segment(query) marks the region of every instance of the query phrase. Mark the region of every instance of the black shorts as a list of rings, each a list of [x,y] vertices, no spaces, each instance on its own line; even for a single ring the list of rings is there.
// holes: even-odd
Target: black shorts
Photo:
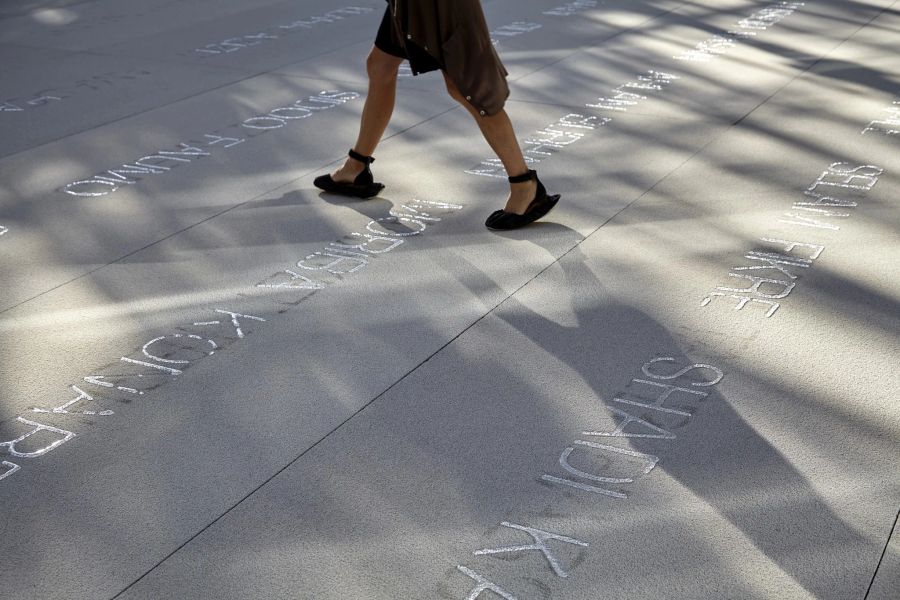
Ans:
[[[378,30],[374,44],[377,48],[390,55],[408,60],[414,75],[442,69],[442,67],[434,57],[411,43],[405,48],[394,41],[394,23],[389,6],[386,10],[380,26]]]

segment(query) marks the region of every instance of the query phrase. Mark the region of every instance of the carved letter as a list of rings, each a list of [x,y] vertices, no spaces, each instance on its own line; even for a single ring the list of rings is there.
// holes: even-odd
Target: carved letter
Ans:
[[[632,405],[665,413],[675,414],[688,417],[692,416],[692,412],[663,406],[666,401],[675,393],[684,393],[693,395],[702,399],[708,396],[708,392],[704,392],[674,385],[660,383],[655,381],[640,379],[632,379],[632,383],[634,383],[651,386],[658,388],[662,388],[663,391],[652,398],[652,403],[640,402],[632,399],[615,396],[612,401],[624,404]]]
[[[368,261],[364,258],[355,257],[327,252],[315,252],[297,263],[298,268],[309,270],[323,270],[336,275],[351,274],[356,272],[364,268],[368,265]],[[303,263],[310,261],[318,260],[318,257],[327,257],[333,260],[321,265],[308,265]],[[345,262],[356,265],[351,268],[344,270],[337,268]]]
[[[197,335],[191,334],[173,334],[165,336],[160,336],[146,343],[142,348],[142,353],[149,358],[162,363],[173,364],[188,364],[192,361],[180,359],[171,359],[160,357],[150,353],[148,349],[153,345],[170,337],[176,339],[182,339],[184,340],[191,339],[204,341],[210,345],[212,349],[208,351],[208,355],[212,355],[218,347],[214,340],[205,339]]]
[[[613,413],[624,418],[612,432],[604,432],[590,431],[582,432],[583,435],[613,437],[643,438],[660,439],[676,439],[676,435],[641,418],[613,407],[608,407]],[[629,433],[624,430],[632,423],[636,423],[645,429],[656,433]]]
[[[358,250],[370,254],[384,254],[390,252],[400,245],[404,244],[404,240],[396,238],[390,238],[382,236],[377,236],[369,234],[351,233],[350,236],[355,236],[366,240],[358,244],[346,244],[333,242],[329,245],[341,250]],[[379,249],[375,249],[380,244],[385,245]],[[408,207],[404,205],[404,209],[415,210]]]
[[[720,291],[745,294],[754,294],[761,298],[773,300],[782,299],[789,295],[796,285],[796,283],[782,281],[776,279],[764,278],[741,274],[729,273],[730,277],[750,280],[753,284],[748,288],[732,288],[720,286],[716,289]],[[765,285],[779,286],[782,289],[769,293],[765,293],[760,290]]]
[[[263,283],[257,284],[257,287],[285,290],[315,290],[324,289],[326,285],[299,274],[291,270],[287,269],[282,272],[272,276],[270,279],[286,274],[290,277],[289,281],[277,283]]]
[[[266,130],[277,129],[285,126],[286,121],[282,118],[270,116],[260,116],[248,119],[242,122],[242,126],[252,129],[261,130]],[[269,125],[262,125],[263,122],[269,123]]]
[[[24,458],[35,458],[43,455],[75,437],[75,433],[54,427],[45,425],[28,420],[21,417],[17,417],[17,422],[33,428],[31,431],[15,439],[5,442],[0,443],[0,448],[6,448],[8,453],[15,457]],[[42,431],[44,431],[60,435],[62,437],[39,449],[31,452],[25,452],[17,450],[17,444]]]
[[[239,339],[244,337],[244,333],[242,330],[238,317],[263,322],[267,321],[263,318],[242,314],[220,309],[215,309],[215,312],[231,316],[231,322]]]
[[[552,570],[558,577],[565,578],[569,575],[561,567],[557,559],[550,551],[547,545],[548,540],[555,540],[587,548],[588,544],[573,538],[507,522],[501,522],[502,526],[514,529],[528,533],[534,541],[532,544],[475,550],[474,555],[486,555],[534,550],[541,552],[550,565]]]
[[[868,191],[876,184],[880,175],[885,171],[881,167],[870,165],[861,165],[849,169],[849,163],[835,162],[807,189],[812,192],[817,186],[821,185]],[[826,178],[833,178],[837,181],[826,181]]]
[[[761,238],[763,241],[772,243],[782,245],[782,251],[789,254],[798,248],[807,248],[811,250],[807,260],[799,258],[796,260],[804,260],[813,261],[819,258],[824,250],[825,246],[800,242],[769,238]]]
[[[492,592],[505,600],[517,600],[512,594],[486,579],[476,572],[464,566],[458,565],[457,569],[476,582],[476,586],[465,599],[468,600],[477,600],[483,592],[488,591]]]
[[[679,370],[675,373],[670,375],[661,375],[655,374],[650,371],[650,365],[662,362],[671,363],[676,361],[671,357],[657,357],[642,366],[642,372],[647,376],[657,380],[673,380],[681,377],[694,370],[702,370],[707,369],[712,371],[716,375],[712,381],[696,382],[692,382],[691,385],[697,387],[710,387],[719,383],[724,378],[724,372],[714,366],[706,364],[693,364]]]
[[[728,294],[720,292],[710,292],[701,302],[702,307],[708,306],[714,298],[727,297],[738,300],[735,310],[741,310],[747,305],[754,302],[766,305],[770,307],[766,315],[767,319],[773,316],[780,306],[780,303],[768,300],[763,300],[749,296],[734,294]]]
[[[92,411],[93,410],[73,411],[68,410],[73,406],[81,402],[92,402],[94,398],[76,386],[72,385],[71,389],[79,395],[77,397],[57,407],[52,409],[32,408],[32,411],[38,413],[65,414],[78,414],[91,416],[92,415],[108,416],[114,414],[112,410]]]
[[[223,147],[228,148],[238,144],[242,143],[247,140],[243,139],[230,137],[224,137],[216,135],[210,134],[204,134],[204,138],[205,137],[211,140],[208,144],[210,146],[227,141],[228,143]]]
[[[18,471],[21,467],[13,462],[3,461],[0,463],[0,467],[4,469],[2,473],[0,473],[0,480],[2,480]]]
[[[115,191],[119,188],[118,184],[112,181],[104,180],[96,179],[76,181],[67,185],[62,189],[66,193],[74,196],[85,197],[97,197],[107,195]],[[107,186],[112,189],[97,191],[96,187],[92,188],[88,187],[88,191],[77,191],[78,186],[99,186]]]

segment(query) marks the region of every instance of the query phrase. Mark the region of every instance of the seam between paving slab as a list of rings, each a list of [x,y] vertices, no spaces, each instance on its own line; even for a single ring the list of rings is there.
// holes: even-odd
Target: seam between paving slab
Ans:
[[[127,115],[85,128],[13,153],[1,156],[0,159],[11,158],[23,153],[38,150],[45,146],[61,142],[70,138],[135,117],[165,109],[176,104],[190,100],[208,93],[212,93],[234,85],[239,84],[254,78],[268,75],[285,79],[290,78],[276,72],[280,70],[310,60],[319,58],[332,52],[331,51],[321,53],[298,62],[274,68],[266,71],[258,72],[186,96],[152,107],[136,111]],[[216,65],[221,70],[247,71],[237,67]],[[79,53],[92,54],[106,58],[114,58],[116,55],[108,55],[79,51]],[[321,81],[333,81],[319,78],[306,78]],[[191,65],[195,67],[205,67],[205,65]],[[159,61],[163,63],[174,61]]]
[[[863,600],[867,600],[871,592],[887,553],[894,535],[897,531],[898,520],[900,522],[900,510],[898,510],[897,516],[890,531],[889,531],[885,545],[875,570],[868,586]]]

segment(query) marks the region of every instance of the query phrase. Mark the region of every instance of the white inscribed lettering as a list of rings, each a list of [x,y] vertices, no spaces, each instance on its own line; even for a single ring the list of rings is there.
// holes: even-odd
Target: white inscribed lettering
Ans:
[[[173,374],[171,375],[176,376],[183,373],[183,371],[173,368],[162,365],[157,364],[130,358],[126,357],[121,357],[121,361],[128,363],[133,364],[150,367],[156,369]]]
[[[656,439],[676,439],[676,435],[641,418],[614,407],[608,407],[614,414],[623,418],[623,419],[612,432],[584,431],[581,435],[612,437],[643,438]],[[635,423],[655,433],[629,433],[625,431],[626,427],[633,423]]]
[[[114,414],[112,410],[92,411],[87,410],[81,411],[74,411],[68,410],[74,405],[81,402],[92,402],[94,398],[76,386],[72,385],[71,389],[79,395],[77,397],[53,409],[32,408],[32,412],[39,413],[62,414],[78,414],[90,416],[92,415],[107,416]]]
[[[619,499],[627,499],[627,494],[610,490],[571,480],[545,474],[541,476],[542,480],[550,483],[554,483],[597,494],[613,497]]]
[[[787,282],[777,279],[767,278],[729,272],[727,276],[731,277],[748,280],[752,283],[749,288],[734,288],[719,286],[716,289],[723,292],[728,292],[746,294],[754,294],[761,298],[771,300],[777,300],[785,298],[792,292],[796,285],[794,282]],[[777,289],[770,289],[768,293],[762,291],[763,287],[767,285]]]
[[[647,376],[659,380],[672,380],[677,379],[695,370],[710,370],[715,374],[715,378],[710,381],[692,382],[691,385],[697,387],[710,387],[718,384],[724,377],[724,372],[716,367],[706,364],[692,364],[679,369],[676,373],[667,375],[653,373],[650,369],[651,365],[661,363],[675,363],[674,357],[657,357],[652,359],[647,363],[642,366],[642,372]]]
[[[363,243],[355,244],[346,244],[339,242],[332,242],[330,245],[338,249],[345,250],[357,250],[371,254],[385,254],[392,251],[405,242],[401,239],[384,237],[369,234],[351,233],[348,237],[353,236],[364,239]],[[380,242],[386,245],[379,249],[375,249]]]
[[[244,338],[245,335],[241,327],[241,324],[237,317],[263,322],[267,321],[264,318],[233,312],[221,309],[215,309],[215,312],[231,316],[231,322],[239,339]]]
[[[638,383],[664,389],[661,393],[657,394],[652,403],[639,402],[633,399],[616,396],[613,399],[614,402],[636,406],[647,409],[655,410],[660,412],[689,417],[693,416],[691,412],[663,406],[663,405],[675,392],[685,393],[704,398],[708,396],[707,392],[700,391],[669,384],[661,383],[655,381],[633,378],[631,384]]]
[[[150,353],[148,349],[149,347],[170,337],[176,339],[183,338],[200,340],[205,341],[211,345],[212,349],[208,355],[214,354],[218,346],[213,340],[205,339],[195,334],[170,334],[172,335],[160,336],[146,343],[142,348],[142,353],[149,358],[162,363],[173,364],[189,364],[190,360],[176,359],[167,359]]]
[[[711,303],[714,298],[728,297],[739,301],[733,310],[739,311],[745,308],[749,304],[756,302],[770,307],[765,316],[770,319],[777,311],[780,307],[780,303],[774,301],[761,299],[737,294],[731,294],[715,291],[708,294],[701,302],[700,306],[705,307]]]
[[[95,385],[99,387],[114,388],[118,390],[133,394],[143,395],[145,393],[136,389],[123,386],[117,386],[105,380],[108,378],[104,376],[88,376],[83,378],[85,382]],[[144,376],[139,374],[136,376],[140,378]]]
[[[14,463],[6,461],[2,461],[1,465],[6,469],[0,476],[0,480],[10,476],[20,469],[21,467]]]
[[[465,600],[477,600],[483,592],[488,591],[492,592],[505,600],[517,600],[513,595],[496,584],[488,580],[476,572],[462,565],[458,565],[457,569],[464,574],[476,582],[476,587],[471,590]]]
[[[238,144],[245,142],[246,140],[242,138],[226,137],[216,135],[212,134],[204,134],[204,138],[205,137],[209,139],[208,145],[211,146],[221,143],[226,142],[231,142],[224,145],[225,148],[229,148]]]
[[[584,547],[589,547],[588,543],[566,536],[507,522],[501,522],[502,526],[528,533],[534,541],[532,544],[475,550],[474,555],[486,555],[534,550],[541,552],[550,565],[554,573],[559,577],[564,578],[568,577],[568,573],[561,567],[558,560],[550,551],[547,542],[553,540]]]
[[[69,431],[28,420],[21,417],[17,417],[16,421],[34,428],[32,431],[12,440],[0,443],[0,448],[6,447],[8,452],[13,456],[20,458],[35,458],[43,455],[74,438],[76,434]],[[43,431],[61,435],[62,439],[58,439],[46,446],[31,452],[21,452],[17,449],[17,445],[34,435]]]
[[[290,269],[285,270],[271,277],[270,279],[277,277],[283,274],[287,274],[290,278],[289,281],[277,283],[263,283],[257,284],[257,287],[284,290],[318,290],[323,289],[327,286],[323,283],[315,281],[305,276],[301,275]]]
[[[808,260],[811,261],[818,259],[821,255],[825,248],[825,246],[821,245],[786,240],[774,238],[761,238],[763,241],[775,244],[783,245],[782,252],[791,253],[798,248],[808,248],[812,250],[812,252],[809,256]]]

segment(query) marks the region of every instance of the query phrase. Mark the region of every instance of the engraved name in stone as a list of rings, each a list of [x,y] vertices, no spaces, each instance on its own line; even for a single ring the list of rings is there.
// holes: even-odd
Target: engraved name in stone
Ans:
[[[102,375],[96,374],[84,377],[82,384],[70,386],[73,395],[56,407],[33,407],[31,414],[110,417],[116,413],[104,406],[104,402],[126,402],[162,385],[161,377],[172,379],[203,358],[213,355],[225,343],[243,338],[248,322],[265,322],[264,318],[224,309],[215,309],[211,312],[220,319],[193,324],[206,328],[204,333],[177,332],[155,337],[142,345],[136,357],[121,357],[118,367],[110,369]],[[37,422],[20,415],[15,421],[18,435],[3,434],[0,439],[13,435],[12,439],[0,443],[0,453],[19,458],[33,459],[44,455],[77,436],[74,432]],[[5,471],[0,472],[0,481],[19,470],[20,465],[4,462]],[[219,341],[212,340],[208,331],[210,325],[220,325],[226,330],[217,332]],[[96,390],[86,391],[87,386],[93,386]],[[21,426],[26,426],[25,432],[21,434]]]
[[[83,197],[96,197],[110,195],[125,186],[133,185],[149,176],[162,174],[211,154],[210,148],[227,149],[242,143],[249,137],[284,127],[290,122],[308,118],[318,112],[336,107],[359,97],[356,92],[323,91],[318,94],[296,101],[292,104],[274,108],[264,115],[255,116],[216,132],[203,134],[198,141],[180,142],[174,149],[160,150],[84,179],[67,184],[59,190],[69,195]]]
[[[732,303],[735,311],[740,311],[750,306],[762,306],[766,318],[772,318],[781,306],[781,302],[794,291],[804,269],[809,269],[825,250],[825,245],[775,237],[761,238],[768,246],[751,250],[742,257],[749,263],[732,267],[727,275],[734,280],[732,285],[720,285],[701,300],[700,307],[707,307],[715,300],[725,300]],[[847,196],[864,194],[875,186],[885,170],[873,165],[855,165],[836,161],[830,165],[804,191],[804,199],[793,203],[791,211],[783,213],[777,222],[784,225],[822,231],[838,231],[840,227],[835,220],[849,218],[852,214],[846,210],[856,208],[859,202]]]
[[[738,21],[733,28],[725,33],[713,36],[699,43],[691,49],[673,57],[677,60],[699,62],[708,62],[734,48],[743,40],[769,28],[791,15],[806,4],[800,2],[779,2],[755,12],[749,16]]]
[[[0,442],[0,452],[16,458],[25,458],[30,459],[42,456],[74,438],[76,434],[70,431],[41,423],[19,416],[13,421],[6,424],[11,426],[3,429],[13,429],[11,433],[5,433],[0,439],[10,436],[15,436],[6,441]],[[10,476],[15,470],[6,472],[5,476]]]
[[[550,16],[559,16],[568,17],[588,10],[596,7],[598,4],[597,0],[575,0],[575,1],[544,11],[542,14]]]
[[[582,547],[589,547],[588,543],[567,536],[504,521],[501,526],[526,533],[532,538],[533,543],[477,550],[472,553],[477,556],[516,553],[532,550],[540,552],[549,564],[552,571],[560,578],[567,578],[568,574],[561,566],[559,561],[549,548],[548,542],[555,541]]]
[[[375,9],[368,7],[349,6],[333,10],[318,16],[309,17],[270,27],[263,31],[229,38],[216,43],[207,44],[194,50],[198,54],[206,56],[229,54],[273,40],[277,40],[287,34],[310,29],[314,27],[338,21],[350,17],[373,12]]]
[[[648,99],[645,93],[661,91],[680,77],[673,74],[653,70],[649,70],[646,74],[642,74],[631,80],[614,88],[611,95],[598,98],[595,102],[586,104],[587,107],[621,112],[625,112],[630,108]]]
[[[131,81],[153,73],[145,69],[133,69],[125,72],[107,72],[78,80],[73,84],[58,88],[45,89],[20,98],[16,97],[0,102],[0,113],[7,113],[22,112],[29,109],[45,106],[53,103],[62,101],[85,91],[103,91],[124,81]]]
[[[110,417],[117,414],[106,405],[113,402],[128,403],[174,380],[196,363],[245,338],[254,324],[267,322],[267,318],[222,308],[208,309],[207,318],[151,338],[133,353],[82,378],[84,382],[70,386],[72,394],[57,406],[33,407],[30,414]],[[461,210],[462,205],[415,199],[380,218],[373,219],[366,225],[364,233],[354,232],[329,244],[322,251],[306,257],[296,267],[277,273],[253,287],[280,290],[305,290],[313,292],[326,288],[326,283],[298,273],[305,267],[320,276],[326,273],[339,278],[360,271],[359,265],[367,266],[372,258],[390,253],[411,238],[420,235],[430,226],[441,221],[441,216]],[[14,423],[19,429],[7,435],[5,430],[0,430],[0,453],[19,458],[38,458],[75,437],[74,432],[38,423],[19,415]],[[20,471],[20,464],[4,460],[0,466],[0,481]],[[217,143],[235,143],[233,139],[219,136]],[[328,256],[319,265],[314,262],[318,256]],[[31,428],[22,433],[21,424]]]
[[[652,438],[670,441],[677,439],[674,430],[686,427],[694,413],[694,405],[689,404],[705,399],[708,395],[706,389],[716,385],[724,379],[724,371],[712,365],[700,363],[678,367],[676,359],[669,357],[657,357],[642,365],[642,377],[633,378],[624,392],[617,393],[612,400],[620,406],[609,408],[616,426],[608,431],[587,430],[581,435],[611,438]],[[627,499],[628,493],[622,486],[633,484],[637,478],[650,474],[661,458],[633,450],[591,441],[576,440],[559,455],[558,463],[563,472],[556,474],[545,473],[539,479],[554,486],[619,499]],[[618,472],[591,472],[573,465],[573,454],[580,464],[604,464],[606,469],[615,467]],[[625,465],[629,462],[638,464],[631,467]]]
[[[387,216],[374,219],[368,222],[362,232],[352,232],[301,259],[294,265],[271,275],[261,282],[257,283],[256,287],[275,291],[308,293],[326,288],[333,280],[354,274],[366,268],[374,258],[388,254],[403,244],[408,238],[422,234],[429,226],[443,220],[436,214],[448,214],[462,209],[463,205],[417,199],[392,209]]]
[[[709,395],[709,390],[724,380],[724,371],[708,363],[681,363],[671,356],[658,356],[642,364],[640,375],[632,379],[624,391],[615,394],[613,401],[628,409],[605,406],[623,420],[610,431],[585,431],[582,435],[605,437],[675,439],[676,435],[662,428],[677,429],[686,427],[695,407]],[[610,488],[610,484],[619,486],[634,483],[635,479],[650,474],[661,459],[656,456],[626,448],[582,440],[577,440],[560,455],[559,463],[564,472],[557,475],[542,475],[541,480],[556,490],[569,490],[619,499],[628,498],[627,492]],[[549,567],[549,571],[558,578],[568,578],[570,574],[563,565],[553,548],[588,548],[590,543],[565,534],[504,521],[499,526],[511,530],[512,535],[528,534],[530,542],[474,550],[473,556],[513,558],[518,555],[529,556],[539,553]],[[593,473],[574,466],[569,459],[577,449],[602,456],[600,462],[607,470],[615,466],[621,469],[623,461],[638,462],[637,470],[631,465],[629,476]],[[516,598],[509,590],[468,567],[457,564],[457,570],[476,582],[466,599],[473,600],[485,593],[491,593],[502,598]],[[638,430],[628,430],[631,424],[638,424]],[[666,423],[666,419],[678,422]]]
[[[504,38],[516,37],[539,29],[543,26],[538,23],[523,21],[516,21],[492,30],[490,34],[493,44],[496,45]]]
[[[736,31],[729,31],[729,37],[717,36],[674,58],[685,60],[708,60],[735,45],[737,39],[748,37],[768,28],[789,16],[805,4],[800,2],[781,2],[771,5],[738,22]],[[648,99],[644,92],[659,92],[679,78],[673,74],[652,70],[638,76],[634,79],[614,88],[612,94],[600,98],[584,106],[604,111],[624,112]],[[542,139],[537,145],[530,139],[524,141],[526,164],[537,163],[558,151],[564,145],[544,144]],[[502,178],[507,177],[499,160],[494,158],[482,161],[481,165],[464,171],[470,174],[491,177]],[[576,2],[543,13],[566,15],[573,14],[570,9],[585,3]],[[607,117],[603,125],[612,120]]]
[[[900,135],[900,100],[894,100],[890,106],[882,110],[888,115],[880,119],[873,120],[862,130],[861,134],[877,133],[884,135]]]
[[[586,134],[603,126],[611,121],[609,117],[590,116],[574,113],[570,113],[532,134],[522,142],[524,159],[529,165],[538,163],[562,149],[584,138]],[[500,178],[506,178],[505,170],[499,159],[495,158],[482,160],[478,166],[469,169],[464,172],[473,175]]]
[[[469,568],[458,564],[457,570],[476,582],[475,585],[466,597],[466,600],[476,600],[480,598],[484,592],[491,592],[497,596],[506,600],[518,600],[511,593]]]
[[[538,163],[568,146],[584,138],[585,134],[611,122],[611,117],[589,116],[574,113],[563,116],[556,122],[536,132],[522,141],[523,153],[526,163],[530,165]],[[647,99],[646,93],[662,91],[679,77],[673,74],[654,70],[649,70],[615,88],[611,96],[599,98],[596,102],[585,104],[590,108],[623,112]],[[466,174],[498,178],[508,177],[499,158],[490,158],[482,161],[480,165],[466,170]]]

